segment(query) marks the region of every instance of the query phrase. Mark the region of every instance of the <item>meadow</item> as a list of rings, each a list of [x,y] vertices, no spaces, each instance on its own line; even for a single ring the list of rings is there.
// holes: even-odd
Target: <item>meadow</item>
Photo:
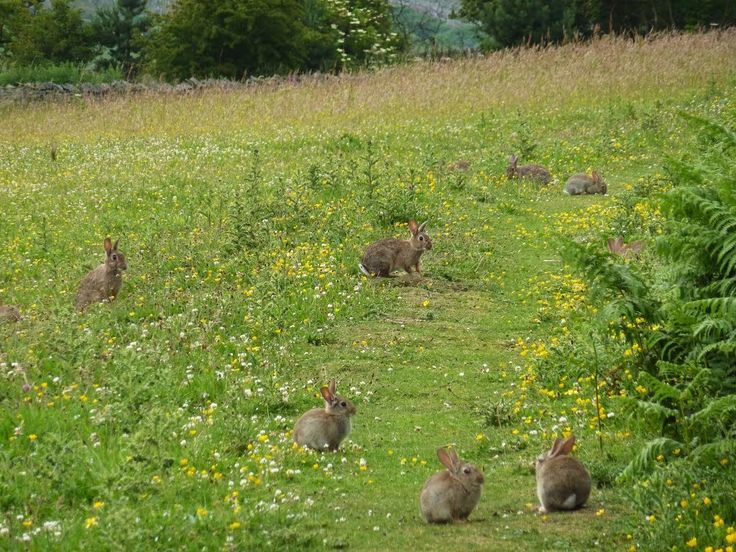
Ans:
[[[258,549],[657,550],[655,512],[642,511],[631,484],[617,480],[637,449],[658,431],[641,418],[627,415],[623,399],[645,393],[635,370],[605,371],[610,354],[573,339],[595,310],[587,295],[589,281],[564,263],[559,252],[564,239],[605,247],[605,239],[624,233],[627,241],[661,233],[662,214],[654,203],[635,194],[668,187],[665,158],[698,158],[700,143],[681,111],[736,125],[736,32],[725,31],[632,40],[614,38],[544,49],[522,49],[448,62],[421,62],[339,77],[312,77],[296,83],[182,95],[146,95],[0,107],[0,304],[17,304],[25,319],[0,326],[0,548],[13,549]],[[486,473],[485,493],[467,525],[427,526],[419,517],[418,498],[423,481],[441,468],[434,450],[449,443]],[[587,507],[575,513],[538,515],[532,462],[559,434],[577,435],[577,453],[596,483]],[[300,413],[322,404],[318,388],[334,376],[339,392],[357,404],[352,433],[336,453],[307,452],[292,445],[291,430]],[[422,258],[424,275],[368,280],[357,269],[364,246],[384,236],[406,236],[408,219],[426,220],[435,247]],[[104,237],[119,239],[129,265],[118,300],[76,313],[73,300],[81,277],[102,261]],[[689,526],[674,518],[668,529],[680,550],[727,550],[736,521],[724,514],[705,482],[675,481],[701,519],[724,518],[693,546]],[[505,179],[506,157],[513,152],[550,168],[556,182],[546,188]],[[608,196],[569,197],[561,192],[567,175],[599,169],[608,183]],[[459,159],[469,163],[467,172],[452,167]],[[637,354],[620,343],[621,357]]]

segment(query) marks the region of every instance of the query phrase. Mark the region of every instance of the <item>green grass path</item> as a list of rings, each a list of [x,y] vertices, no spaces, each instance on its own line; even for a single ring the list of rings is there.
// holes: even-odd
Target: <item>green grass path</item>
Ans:
[[[530,277],[543,274],[558,256],[546,243],[529,244],[516,237],[512,225],[499,225],[487,239],[498,245],[495,253],[506,272],[501,284],[490,287],[478,281],[450,282],[432,279],[432,256],[441,254],[441,243],[424,257],[425,278],[401,276],[367,283],[398,295],[393,311],[369,320],[340,324],[327,345],[309,347],[299,366],[306,373],[346,382],[371,381],[376,393],[367,404],[360,404],[351,439],[362,448],[374,483],[344,481],[337,491],[345,491],[346,508],[351,531],[327,540],[335,545],[358,549],[556,550],[623,549],[625,536],[615,529],[616,519],[628,513],[623,499],[614,489],[595,489],[586,509],[575,513],[540,516],[535,511],[537,504],[532,462],[540,450],[511,438],[512,428],[518,426],[518,419],[500,427],[486,426],[483,411],[513,388],[515,367],[520,360],[513,344],[518,337],[533,336],[535,304],[524,304],[520,292]],[[446,443],[457,446],[462,457],[484,468],[486,483],[481,501],[468,524],[452,526],[425,526],[418,513],[418,495],[425,478],[441,468],[433,451]],[[529,228],[540,225],[539,212],[573,209],[599,199],[587,198],[575,204],[554,195],[522,216]]]

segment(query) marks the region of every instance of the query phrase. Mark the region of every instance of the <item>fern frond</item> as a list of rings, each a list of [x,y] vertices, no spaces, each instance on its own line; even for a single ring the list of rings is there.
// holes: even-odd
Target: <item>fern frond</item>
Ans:
[[[699,425],[712,424],[710,425],[722,424],[736,415],[736,394],[731,394],[713,400],[704,408],[688,417],[688,421],[694,425]]]
[[[720,341],[705,346],[697,350],[697,359],[701,360],[713,353],[719,353],[726,356],[733,357],[736,353],[736,341],[730,339],[728,340]]]
[[[656,377],[646,372],[639,373],[639,382],[653,392],[653,399],[660,402],[664,399],[671,399],[676,402],[680,402],[682,392],[676,387],[662,381]]]
[[[679,413],[677,410],[667,407],[660,403],[656,402],[640,400],[633,401],[634,409],[638,415],[660,422],[668,417],[675,416]]]
[[[717,297],[687,302],[681,307],[686,311],[696,315],[708,314],[722,318],[730,318],[736,321],[736,297]]]
[[[730,320],[719,318],[706,318],[693,327],[693,335],[697,338],[702,338],[708,341],[713,341],[714,339],[718,339],[734,330],[734,323]]]
[[[689,456],[693,461],[714,464],[719,462],[724,458],[733,458],[736,454],[736,439],[731,437],[722,439],[704,444],[697,447],[692,450]]]
[[[660,454],[664,455],[676,448],[685,449],[684,445],[678,441],[665,437],[661,437],[646,443],[639,452],[632,460],[623,471],[620,478],[626,481],[650,471],[656,463],[656,459]]]
[[[707,368],[700,368],[695,375],[687,384],[681,393],[681,400],[685,401],[693,398],[699,395],[704,395],[707,391],[712,375],[711,371]]]
[[[724,125],[716,123],[708,119],[691,114],[681,110],[678,115],[693,125],[698,127],[712,138],[724,144],[726,148],[736,147],[736,133]]]

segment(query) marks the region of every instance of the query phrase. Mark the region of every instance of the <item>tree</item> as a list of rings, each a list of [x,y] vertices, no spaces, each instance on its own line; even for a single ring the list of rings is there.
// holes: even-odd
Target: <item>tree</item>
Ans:
[[[336,70],[391,61],[402,41],[392,31],[389,5],[385,0],[230,0],[178,0],[171,11],[155,18],[146,49],[147,68],[151,73],[171,79],[182,79],[194,76],[221,76],[233,78],[308,70]]]
[[[4,46],[7,50],[7,56],[17,63],[26,64],[47,62],[82,61],[89,59],[92,53],[91,38],[88,26],[84,23],[80,10],[73,7],[70,0],[53,0],[48,8],[42,0],[2,0],[0,4],[0,13],[8,14],[8,18],[0,30],[0,41],[5,41]]]
[[[92,29],[95,40],[105,51],[101,54],[109,59],[112,63],[121,64],[124,74],[130,75],[136,72],[141,53],[143,37],[150,25],[150,16],[147,10],[147,0],[117,0],[116,4],[111,7],[98,9],[92,22]]]
[[[235,0],[179,0],[168,14],[156,17],[146,54],[149,70],[170,79],[184,79],[190,77],[220,76],[239,79],[247,75],[285,73],[300,68],[305,58],[304,43],[303,3],[298,0],[253,0],[246,2]]]
[[[589,36],[596,27],[606,32],[625,32],[646,33],[654,30],[707,27],[713,24],[723,26],[736,24],[736,2],[731,0],[497,0],[461,0],[462,6],[460,15],[474,22],[491,37],[483,44],[487,48],[497,48],[529,43],[556,42],[570,36]]]
[[[534,43],[557,42],[567,36],[572,36],[585,27],[585,22],[580,18],[579,0],[462,0],[461,16],[476,22],[489,37],[483,45],[487,49],[517,45],[525,43]]]

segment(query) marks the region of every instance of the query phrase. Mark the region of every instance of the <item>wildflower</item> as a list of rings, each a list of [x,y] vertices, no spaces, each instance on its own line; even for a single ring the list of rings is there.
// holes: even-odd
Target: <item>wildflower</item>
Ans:
[[[596,511],[596,516],[603,516],[605,513],[606,512],[604,508],[602,508]]]
[[[711,504],[711,500],[708,496],[704,497],[703,502],[705,505],[709,505]]]
[[[95,503],[94,501],[93,508],[96,509],[100,509],[104,507],[105,503],[104,501],[96,501]]]
[[[90,517],[85,520],[85,527],[88,529],[98,524],[98,518],[96,517]]]
[[[680,505],[682,509],[687,508],[688,504],[689,504],[687,500],[685,499],[683,499],[680,501]]]
[[[240,522],[236,521],[235,521],[230,524],[229,524],[228,528],[231,530],[236,530],[240,528],[241,526]]]
[[[30,434],[28,437],[29,440],[33,442],[34,441],[36,441],[38,437],[37,436],[36,434]]]
[[[208,510],[202,507],[197,507],[196,512],[197,517],[202,518],[207,517],[209,513]]]
[[[697,539],[696,537],[692,537],[691,539],[687,541],[686,545],[691,548],[693,548],[697,547]]]

